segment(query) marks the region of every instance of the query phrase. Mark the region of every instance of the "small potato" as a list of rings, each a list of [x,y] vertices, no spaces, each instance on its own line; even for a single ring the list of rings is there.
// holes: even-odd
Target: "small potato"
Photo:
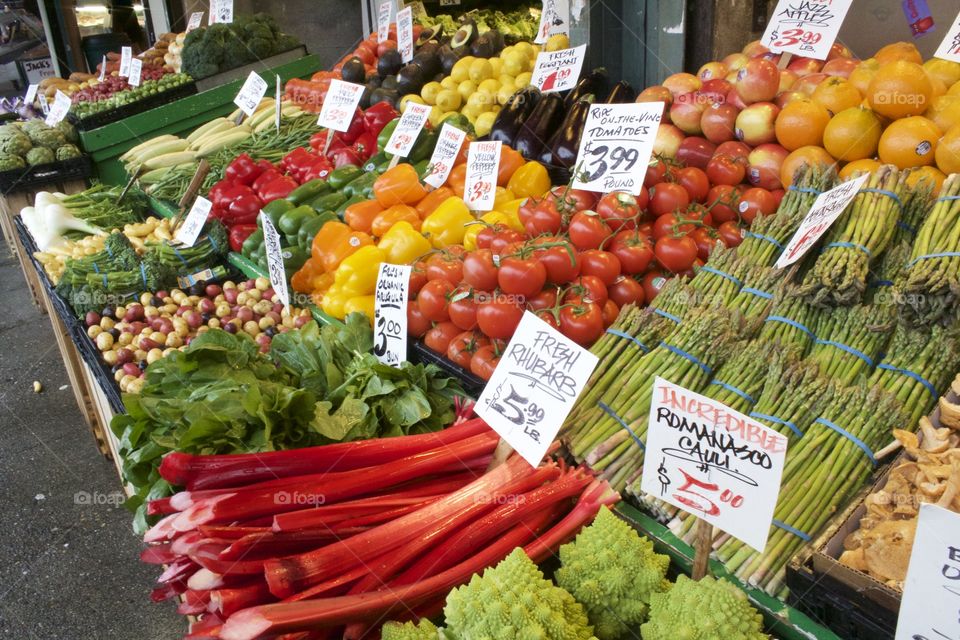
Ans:
[[[262,277],[258,277],[255,281],[255,288],[261,292],[267,290],[271,285],[269,279]]]
[[[163,352],[158,348],[153,348],[147,353],[147,357],[146,359],[148,364],[151,364],[156,361],[163,357]]]
[[[172,348],[177,348],[183,345],[183,339],[179,334],[174,332],[167,335],[165,342],[164,341],[165,346]]]
[[[103,361],[108,365],[112,366],[116,364],[118,360],[117,351],[112,349],[111,350],[105,351],[101,354]]]
[[[116,343],[120,346],[127,346],[131,344],[134,336],[130,333],[121,333]]]
[[[127,393],[134,394],[138,394],[141,392],[144,385],[144,378],[140,377],[136,377],[128,384]]]
[[[246,322],[243,326],[243,330],[250,335],[254,337],[260,333],[260,329],[259,324],[255,321],[251,320]]]
[[[108,331],[113,328],[114,328],[116,323],[114,319],[107,317],[103,317],[99,323],[102,329]]]
[[[101,352],[109,350],[114,347],[114,338],[109,332],[103,331],[97,335],[95,340],[98,348]]]
[[[103,332],[103,328],[98,325],[93,325],[87,328],[87,333],[90,338],[95,339]]]

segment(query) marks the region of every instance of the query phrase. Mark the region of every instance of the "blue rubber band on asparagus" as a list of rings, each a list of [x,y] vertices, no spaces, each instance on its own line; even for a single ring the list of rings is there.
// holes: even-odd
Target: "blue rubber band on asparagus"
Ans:
[[[209,241],[214,251],[214,252],[219,253],[219,249],[218,245],[215,241],[213,235],[212,235],[208,233],[207,238]]]
[[[774,297],[772,293],[767,292],[751,287],[744,287],[739,290],[743,293],[748,293],[764,299],[771,299]]]
[[[669,351],[677,355],[686,359],[700,368],[705,373],[708,375],[712,375],[712,368],[707,365],[691,354],[679,348],[662,341],[659,346],[666,348]]]
[[[98,274],[101,273],[98,264],[95,262],[94,261],[92,267],[93,265],[94,272]]]
[[[731,392],[745,400],[751,404],[755,404],[755,400],[750,395],[736,387],[727,383],[717,380],[713,380],[709,384],[719,386]]]
[[[792,422],[778,418],[778,417],[753,411],[748,414],[751,417],[758,419],[767,420],[767,421],[786,426],[798,437],[803,437],[803,432]]]
[[[791,526],[777,519],[772,519],[772,524],[777,527],[800,538],[805,542],[808,542],[812,539],[810,535]]]
[[[866,254],[868,258],[872,257],[871,251],[866,247],[860,244],[842,241],[840,242],[831,242],[824,246],[824,250],[831,248],[854,248],[859,250]]]
[[[880,363],[877,367],[878,369],[894,371],[913,379],[923,385],[926,390],[930,393],[931,397],[935,400],[939,397],[933,384],[918,374],[910,370],[901,368],[885,363]]]
[[[734,284],[738,287],[742,287],[742,283],[739,279],[732,275],[720,270],[705,265],[700,267],[698,271],[710,273],[718,276],[728,280]]]
[[[906,268],[909,269],[917,263],[923,260],[944,257],[960,257],[960,252],[938,252],[940,253],[927,254],[920,256],[913,260],[908,264]]]
[[[170,245],[176,256],[181,262],[185,266],[190,266],[186,260],[182,255],[179,250],[175,245],[171,244]]]
[[[782,250],[783,249],[783,245],[775,239],[769,236],[761,234],[756,233],[752,231],[747,231],[744,233],[744,237],[749,237],[761,240],[769,243]]]
[[[824,425],[852,442],[863,451],[873,465],[875,466],[879,463],[874,456],[872,451],[863,441],[834,423],[822,417],[817,419],[813,422]]]
[[[645,446],[643,442],[622,418],[607,405],[603,401],[598,401],[598,406],[606,413],[615,420],[626,430],[641,449],[645,451]]]
[[[811,337],[815,337],[812,331],[800,323],[784,316],[774,315],[770,315],[763,321],[768,322],[780,322],[789,325],[802,331]]]
[[[960,195],[955,195],[951,196],[946,196],[938,197],[935,202],[948,201],[955,201],[960,200]]]
[[[645,353],[650,351],[649,347],[648,347],[638,340],[637,338],[626,333],[612,328],[606,329],[606,333],[631,341],[635,344]]]
[[[882,287],[893,286],[893,281],[887,280],[877,280],[869,283],[869,286],[876,287]]]
[[[798,187],[794,185],[790,185],[788,188],[789,191],[793,191],[801,193],[808,193],[817,195],[821,195],[823,192],[819,190],[813,188],[807,187]]]
[[[906,231],[912,235],[916,235],[917,229],[911,225],[901,220],[897,220],[897,227],[898,227]]]
[[[876,188],[863,188],[857,193],[875,193],[879,194],[884,195],[893,199],[897,204],[900,210],[902,211],[904,206],[902,201],[899,196],[899,195],[894,192],[887,190]]]
[[[114,255],[112,251],[112,247],[109,245],[105,245],[105,249],[111,259],[113,259]]]
[[[682,319],[661,309],[655,308],[654,307],[653,312],[678,324],[680,324]]]
[[[863,360],[868,366],[873,367],[875,362],[866,354],[848,345],[830,340],[824,340],[817,338],[814,344],[822,344],[835,347],[859,358]]]

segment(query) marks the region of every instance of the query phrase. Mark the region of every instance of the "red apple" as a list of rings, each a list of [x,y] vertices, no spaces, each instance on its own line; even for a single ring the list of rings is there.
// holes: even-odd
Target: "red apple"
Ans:
[[[753,40],[742,48],[742,53],[748,57],[752,57],[758,55],[769,52],[769,49],[759,40]]]
[[[639,103],[648,102],[665,102],[663,116],[666,117],[668,115],[671,104],[673,100],[673,96],[669,89],[661,85],[657,85],[646,88],[638,94],[635,102]]]
[[[676,155],[676,159],[682,162],[686,165],[696,167],[702,170],[704,169],[716,150],[716,145],[703,137],[695,136],[691,136],[686,138],[681,142]]]
[[[707,106],[706,101],[700,100],[696,92],[692,92],[676,96],[674,101],[670,109],[670,118],[671,122],[687,134],[696,135],[701,133],[700,123],[701,117]]]
[[[849,77],[853,70],[859,66],[860,61],[856,59],[839,57],[829,60],[823,66],[821,72],[829,76],[837,76],[845,78]]]
[[[789,152],[778,144],[761,144],[754,149],[748,157],[747,179],[755,186],[770,190],[782,188],[780,177],[780,169]]]
[[[725,57],[722,62],[727,68],[731,72],[739,71],[748,61],[750,58],[742,53],[734,53]]]
[[[776,138],[774,127],[776,118],[780,111],[779,107],[770,102],[759,102],[749,106],[738,115],[735,125],[737,138],[749,145],[755,147],[761,144],[774,142]]]
[[[680,145],[685,137],[684,132],[674,125],[662,122],[659,126],[653,147],[653,153],[669,158],[675,158]]]
[[[823,62],[812,58],[800,57],[796,57],[791,60],[787,66],[787,69],[794,71],[801,77],[811,74],[818,73],[822,67]]]
[[[778,89],[778,94],[790,90],[799,77],[796,72],[786,69],[780,70],[780,77]]]
[[[752,150],[749,146],[739,141],[729,141],[719,144],[715,152],[715,155],[725,155],[733,159],[741,159],[745,161]]]
[[[722,78],[730,71],[723,62],[713,61],[705,64],[697,71],[697,76],[701,81],[706,82],[710,80]]]
[[[835,42],[831,47],[827,57],[827,61],[842,57],[851,58],[853,57],[851,50],[847,47],[839,42]]]
[[[675,73],[665,79],[661,85],[670,90],[676,100],[678,95],[692,92],[698,90],[702,86],[702,82],[698,77],[688,73]]]
[[[723,103],[714,103],[703,112],[700,123],[700,127],[704,137],[710,141],[717,144],[735,139],[735,123],[740,110],[731,104]]]
[[[729,91],[726,97],[725,103],[730,104],[741,110],[748,106],[743,100],[738,93],[735,88]]]
[[[752,58],[738,73],[735,85],[736,91],[746,104],[770,101],[777,95],[780,79],[779,69],[775,63],[762,58]]]
[[[825,74],[821,73],[815,73],[803,76],[795,83],[791,89],[793,91],[798,91],[810,96],[819,84],[819,83],[829,77]]]
[[[701,88],[697,93],[705,100],[708,106],[715,103],[726,101],[726,96],[733,87],[732,83],[722,78],[716,78],[704,82]]]
[[[794,91],[788,91],[778,94],[774,101],[777,106],[782,109],[787,104],[797,99],[809,100],[810,96],[805,93]]]

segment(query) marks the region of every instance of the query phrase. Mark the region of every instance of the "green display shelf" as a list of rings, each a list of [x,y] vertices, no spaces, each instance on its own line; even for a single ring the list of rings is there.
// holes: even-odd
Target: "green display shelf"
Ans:
[[[261,277],[268,278],[269,274],[258,265],[241,254],[234,252],[230,252],[227,256],[228,262],[235,267],[244,275],[248,278],[255,279]]]

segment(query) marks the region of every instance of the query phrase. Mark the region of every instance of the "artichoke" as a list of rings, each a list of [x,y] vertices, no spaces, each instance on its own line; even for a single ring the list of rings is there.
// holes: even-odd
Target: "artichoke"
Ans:
[[[35,147],[26,154],[26,160],[29,165],[37,165],[55,162],[56,158],[53,151],[45,147]]]
[[[75,145],[79,139],[76,129],[70,122],[65,119],[59,122],[55,127],[58,130],[63,134],[67,142]]]
[[[69,143],[58,148],[55,155],[56,159],[61,161],[81,157],[81,153],[77,146]]]
[[[68,143],[63,133],[57,129],[51,128],[45,128],[43,129],[32,129],[28,131],[28,135],[32,143],[36,146],[44,147],[52,151]]]
[[[0,138],[0,153],[20,156],[24,156],[32,149],[33,145],[28,137],[22,133],[18,133]]]
[[[16,169],[20,169],[26,167],[26,163],[23,158],[18,155],[6,154],[0,154],[0,171],[6,171]]]

